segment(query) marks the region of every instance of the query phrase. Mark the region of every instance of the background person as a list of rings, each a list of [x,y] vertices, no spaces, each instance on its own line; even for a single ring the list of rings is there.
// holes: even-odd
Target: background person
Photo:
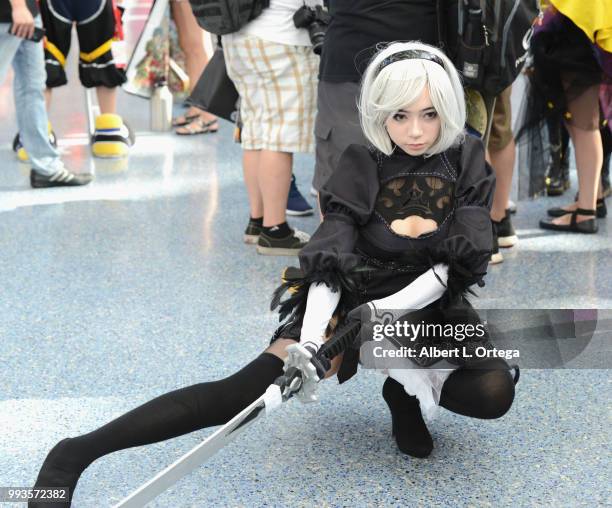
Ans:
[[[548,209],[548,215],[553,218],[540,220],[540,228],[568,232],[594,233],[598,231],[597,216],[605,217],[605,204],[600,178],[604,155],[601,135],[599,131],[601,123],[599,98],[601,85],[609,86],[612,82],[612,43],[606,34],[612,31],[612,14],[605,0],[596,0],[586,3],[576,0],[551,0],[542,22],[537,28],[531,42],[534,59],[534,71],[530,78],[531,87],[526,98],[525,117],[522,122],[530,152],[541,156],[531,161],[532,171],[543,174],[541,167],[545,165],[548,158],[542,147],[540,133],[545,119],[552,116],[565,123],[574,147],[579,187],[578,201],[564,207]]]
[[[49,109],[51,104],[52,89],[67,84],[67,79],[65,70],[66,60],[71,44],[72,26],[76,24],[79,47],[79,79],[85,88],[95,88],[101,114],[95,120],[95,131],[92,137],[92,152],[97,157],[121,157],[127,155],[129,147],[133,142],[133,135],[117,113],[117,89],[126,79],[124,69],[127,57],[123,52],[122,37],[121,12],[112,0],[40,0],[40,6],[44,26],[46,30],[45,49],[45,56],[47,75],[47,101]]]
[[[176,26],[179,44],[185,57],[185,69],[189,77],[190,91],[191,93],[205,68],[209,60],[205,49],[204,38],[206,32],[198,25],[190,4],[188,0],[171,0],[171,14]],[[218,132],[217,117],[194,106],[190,106],[185,113],[173,121],[173,126],[178,127],[175,132],[180,135],[192,135]]]
[[[17,121],[22,145],[28,153],[31,166],[30,181],[32,187],[79,186],[91,182],[91,175],[85,174],[77,175],[66,169],[57,151],[51,144],[48,133],[48,121],[43,92],[45,77],[45,72],[42,43],[28,40],[34,33],[35,26],[41,27],[36,0],[0,0],[0,81],[4,80],[12,62],[14,73],[14,96]],[[9,27],[12,22],[12,29],[9,35]]]
[[[310,238],[306,233],[293,229],[286,223],[286,209],[292,174],[293,154],[297,152],[312,152],[314,148],[314,126],[318,57],[314,54],[308,32],[305,28],[295,28],[293,14],[305,4],[300,0],[271,0],[269,7],[239,31],[221,37],[228,74],[240,94],[240,114],[243,125],[241,135],[244,177],[249,201],[250,217],[244,237],[246,243],[257,243],[257,253],[268,255],[296,255]],[[306,6],[321,5],[319,0],[308,0]]]
[[[366,140],[360,126],[357,106],[360,82],[365,65],[379,43],[402,40],[417,40],[437,46],[439,39],[436,2],[416,0],[329,0],[331,20],[324,41],[319,69],[319,82],[317,92],[317,114],[315,124],[316,146],[316,159],[312,187],[318,192],[333,172],[344,150],[351,144],[365,144]],[[457,0],[450,0],[447,7],[447,25],[449,32],[456,24]],[[445,40],[454,42],[455,38],[449,33]]]

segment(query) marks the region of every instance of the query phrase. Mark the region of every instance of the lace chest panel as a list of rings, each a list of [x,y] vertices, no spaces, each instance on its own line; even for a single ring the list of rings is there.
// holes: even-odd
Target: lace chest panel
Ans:
[[[454,192],[454,183],[449,180],[435,176],[413,175],[401,175],[382,183],[375,205],[375,211],[393,232],[402,236],[417,237],[434,231],[439,228],[453,210]]]

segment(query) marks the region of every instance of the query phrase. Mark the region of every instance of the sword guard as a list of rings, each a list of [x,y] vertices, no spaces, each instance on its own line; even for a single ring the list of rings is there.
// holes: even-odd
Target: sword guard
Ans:
[[[288,355],[285,360],[284,373],[275,383],[280,385],[284,401],[295,395],[301,401],[305,403],[317,401],[317,384],[324,375],[319,372],[313,360],[315,358],[311,349],[307,348],[300,344],[291,344],[286,349]]]

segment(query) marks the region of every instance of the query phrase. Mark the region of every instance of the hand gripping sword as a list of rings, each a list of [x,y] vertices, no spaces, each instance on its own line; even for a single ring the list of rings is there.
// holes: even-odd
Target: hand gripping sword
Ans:
[[[352,345],[359,333],[360,322],[350,322],[334,334],[319,350],[313,357],[312,351],[298,344],[292,344],[287,349],[289,356],[285,359],[284,374],[268,387],[265,393],[210,436],[141,486],[112,508],[139,508],[144,506],[194,470],[228,444],[235,440],[249,426],[259,419],[272,412],[295,395],[304,402],[312,402],[317,400],[316,389],[317,384],[324,376],[333,358]]]

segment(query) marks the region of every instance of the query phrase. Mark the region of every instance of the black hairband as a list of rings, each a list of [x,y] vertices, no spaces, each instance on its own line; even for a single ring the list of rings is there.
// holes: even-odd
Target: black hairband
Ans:
[[[413,59],[421,59],[428,60],[437,64],[444,68],[444,65],[441,59],[436,55],[423,50],[412,49],[410,50],[404,50],[394,53],[383,59],[378,68],[378,74],[385,67],[398,61]]]

